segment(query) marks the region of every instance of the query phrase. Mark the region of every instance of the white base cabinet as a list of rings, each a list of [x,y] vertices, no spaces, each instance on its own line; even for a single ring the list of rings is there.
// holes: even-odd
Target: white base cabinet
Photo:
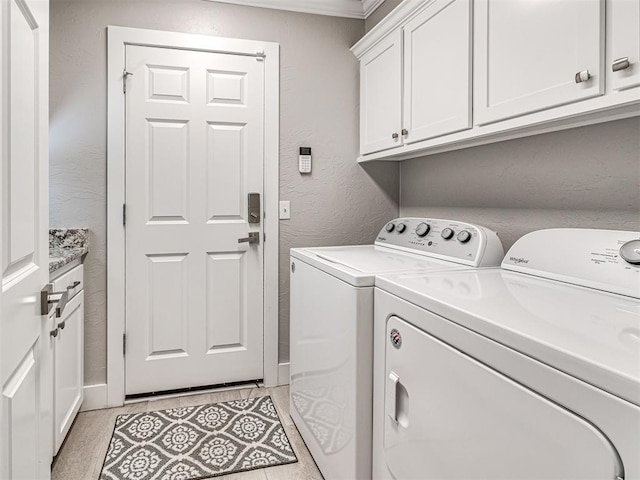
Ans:
[[[53,317],[54,323],[52,333],[54,363],[53,368],[53,417],[54,430],[53,434],[54,456],[57,454],[73,423],[83,401],[83,391],[84,319],[83,266],[80,265],[53,282],[55,291],[67,291],[70,297],[60,317]]]

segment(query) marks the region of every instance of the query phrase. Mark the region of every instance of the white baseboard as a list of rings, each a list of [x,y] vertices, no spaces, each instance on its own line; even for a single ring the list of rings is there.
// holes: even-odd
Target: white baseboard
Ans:
[[[83,387],[83,394],[84,398],[81,406],[80,411],[87,411],[108,408],[107,391],[107,384],[102,384],[88,385]]]
[[[290,365],[289,361],[284,363],[279,363],[278,368],[278,385],[288,385],[290,382]]]
[[[103,384],[97,384],[84,386],[83,391],[84,399],[80,409],[80,412],[100,409],[109,408],[107,390],[107,383]],[[285,385],[289,384],[289,372],[290,362],[278,364],[278,385]]]

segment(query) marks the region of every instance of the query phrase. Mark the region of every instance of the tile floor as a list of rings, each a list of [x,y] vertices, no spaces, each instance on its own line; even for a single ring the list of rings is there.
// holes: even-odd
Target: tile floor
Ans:
[[[215,477],[216,479],[235,480],[324,480],[308,451],[289,414],[289,391],[288,386],[271,388],[252,388],[228,390],[211,393],[184,396],[167,399],[152,400],[129,404],[119,408],[99,410],[80,413],[77,418],[53,464],[52,480],[98,480],[108,445],[113,429],[116,416],[120,414],[167,409],[179,406],[191,406],[267,395],[271,395],[283,425],[298,459],[297,463]]]

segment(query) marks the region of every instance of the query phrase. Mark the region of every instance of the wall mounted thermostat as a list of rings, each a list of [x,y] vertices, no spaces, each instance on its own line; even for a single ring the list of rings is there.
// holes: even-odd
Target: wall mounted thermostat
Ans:
[[[300,147],[299,152],[299,172],[306,174],[311,173],[312,162],[311,151],[311,147]]]

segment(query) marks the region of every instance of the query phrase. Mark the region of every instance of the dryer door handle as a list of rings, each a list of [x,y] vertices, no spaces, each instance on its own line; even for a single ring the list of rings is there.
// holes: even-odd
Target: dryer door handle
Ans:
[[[388,376],[386,384],[386,388],[385,401],[386,412],[394,423],[398,424],[397,409],[397,391],[399,383],[400,378],[395,372],[391,371]]]

